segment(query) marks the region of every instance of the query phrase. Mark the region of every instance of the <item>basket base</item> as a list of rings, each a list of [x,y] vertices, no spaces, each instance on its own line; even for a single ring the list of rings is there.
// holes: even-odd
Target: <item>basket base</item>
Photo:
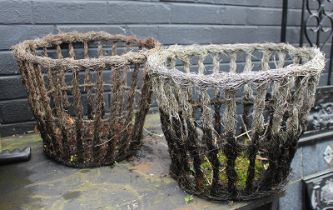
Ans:
[[[88,162],[84,163],[84,162],[71,161],[65,160],[57,156],[53,155],[52,155],[46,151],[44,151],[44,154],[50,159],[56,162],[69,167],[78,168],[92,168],[106,166],[111,166],[115,163],[118,162],[123,161],[131,157],[136,155],[137,151],[138,150],[132,150],[123,155],[119,156],[118,156],[116,160],[107,161],[99,162],[101,161],[92,162]]]
[[[43,150],[46,156],[55,161],[66,166],[77,168],[90,168],[104,166],[109,166],[116,162],[122,161],[134,155],[141,145],[140,141],[136,138],[132,138],[132,126],[126,126],[120,123],[112,129],[113,135],[109,136],[110,125],[108,121],[102,121],[100,130],[96,141],[94,124],[91,122],[84,122],[84,128],[80,137],[81,138],[77,138],[77,129],[74,124],[66,125],[66,129],[62,129],[61,127],[55,127],[52,132],[48,132],[45,130],[41,129],[41,136],[43,140]],[[112,142],[108,140],[112,138]]]
[[[173,173],[170,170],[170,173],[169,173],[172,178],[176,180],[180,188],[187,193],[190,194],[194,195],[203,199],[215,201],[248,201],[266,198],[269,197],[278,197],[282,195],[284,193],[287,182],[287,181],[284,182],[278,186],[274,187],[274,189],[273,190],[265,191],[259,191],[249,194],[245,192],[240,192],[235,196],[230,195],[226,189],[222,186],[221,187],[217,193],[216,191],[213,195],[211,192],[207,191],[198,192],[197,190],[192,188],[188,185],[184,184],[191,182],[188,180],[182,180]]]

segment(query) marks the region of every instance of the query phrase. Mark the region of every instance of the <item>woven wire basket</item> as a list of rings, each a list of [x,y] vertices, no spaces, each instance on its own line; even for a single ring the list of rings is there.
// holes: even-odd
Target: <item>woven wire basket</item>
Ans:
[[[306,126],[307,116],[314,103],[314,96],[320,73],[324,67],[324,56],[317,48],[296,48],[290,45],[269,43],[265,44],[248,44],[193,46],[172,46],[164,50],[158,50],[150,54],[147,61],[150,71],[154,95],[157,97],[163,132],[168,143],[171,160],[170,173],[185,191],[208,199],[221,200],[249,200],[271,195],[282,191],[286,183],[290,170],[290,164],[297,148],[297,143]]]
[[[150,104],[151,91],[145,67],[146,58],[142,49],[150,49],[160,44],[153,39],[141,40],[133,36],[115,35],[103,32],[96,32],[80,33],[74,32],[47,36],[41,39],[29,40],[22,42],[14,47],[14,53],[21,71],[22,79],[27,91],[29,104],[37,121],[39,130],[43,139],[44,151],[49,157],[66,165],[76,167],[91,167],[111,164],[115,161],[120,161],[131,155],[140,144],[144,120]]]

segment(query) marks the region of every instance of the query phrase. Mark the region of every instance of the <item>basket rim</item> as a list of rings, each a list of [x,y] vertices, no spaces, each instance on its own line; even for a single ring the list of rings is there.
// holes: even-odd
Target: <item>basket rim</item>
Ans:
[[[271,81],[280,80],[292,76],[312,76],[319,75],[323,69],[325,64],[325,58],[323,53],[318,48],[312,47],[306,47],[298,48],[289,44],[281,43],[252,43],[250,44],[227,44],[193,45],[186,46],[178,45],[173,45],[163,49],[152,50],[148,55],[147,64],[151,71],[149,73],[152,78],[158,78],[164,80],[172,81],[174,83],[184,86],[194,83],[200,87],[218,87],[233,90],[231,89],[236,89],[246,84],[253,83],[261,84],[266,81]],[[165,64],[166,59],[171,56],[175,56],[175,53],[179,53],[184,56],[189,55],[203,55],[209,53],[235,52],[240,51],[249,52],[254,50],[267,50],[286,51],[292,54],[303,54],[314,55],[311,59],[303,64],[291,64],[282,68],[276,68],[265,71],[259,70],[260,71],[238,72],[234,73],[230,72],[223,72],[208,74],[206,75],[192,72],[186,73],[177,69],[177,67],[170,70]]]
[[[134,43],[147,48],[152,48],[160,45],[158,41],[153,38],[140,39],[132,35],[113,34],[102,31],[97,32],[91,31],[89,32],[63,32],[56,34],[50,34],[41,38],[26,40],[11,47],[15,56],[18,61],[25,61],[41,65],[49,68],[56,67],[69,67],[67,66],[76,67],[93,68],[106,65],[126,65],[132,63],[142,63],[146,61],[146,55],[140,51],[138,52],[128,52],[122,55],[110,55],[97,58],[85,58],[81,59],[63,58],[59,59],[40,56],[33,54],[27,50],[31,47],[37,48],[38,47],[48,47],[52,44],[57,44],[74,42],[95,41],[123,41],[127,43]]]

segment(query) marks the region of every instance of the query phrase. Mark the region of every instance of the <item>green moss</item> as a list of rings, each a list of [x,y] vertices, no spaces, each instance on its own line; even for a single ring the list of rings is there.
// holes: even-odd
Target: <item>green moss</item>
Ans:
[[[144,128],[148,129],[153,128],[155,128],[158,124],[159,126],[160,121],[160,117],[158,113],[153,113],[155,114],[148,114],[146,117],[144,125]]]
[[[244,189],[246,185],[246,182],[249,164],[250,163],[248,159],[245,155],[246,154],[240,154],[237,158],[235,162],[235,168],[237,175],[237,180],[236,185],[238,189]],[[205,186],[210,186],[212,181],[212,168],[211,164],[206,156],[204,156],[204,159],[201,165],[201,168],[205,176]],[[225,155],[221,152],[218,154],[218,158],[221,164],[219,177],[222,184],[227,184],[226,165],[227,159]],[[265,169],[265,164],[262,160],[256,159],[255,164],[255,178],[253,179],[257,180]]]
[[[77,155],[71,155],[70,158],[70,162],[76,162],[77,160]]]
[[[79,197],[81,194],[81,192],[79,191],[72,191],[65,193],[63,196],[63,198],[66,200],[72,200]]]
[[[3,150],[10,150],[18,148],[23,148],[27,146],[34,147],[38,146],[40,145],[42,141],[40,136],[35,134],[25,134],[27,135],[14,136],[2,138],[0,136],[0,151]]]
[[[193,200],[193,195],[186,194],[184,198],[185,203],[188,204],[192,202]]]

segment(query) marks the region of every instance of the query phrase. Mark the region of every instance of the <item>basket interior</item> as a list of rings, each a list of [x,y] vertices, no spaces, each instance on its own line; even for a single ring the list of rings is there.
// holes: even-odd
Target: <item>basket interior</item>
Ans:
[[[311,54],[303,54],[277,48],[275,49],[257,48],[244,49],[222,50],[218,52],[208,49],[201,51],[199,46],[199,50],[193,50],[185,56],[184,54],[184,50],[171,50],[171,53],[165,58],[165,67],[171,72],[177,70],[185,73],[196,74],[209,75],[217,73],[226,73],[230,72],[240,74],[252,71],[272,71],[286,67],[290,65],[296,65],[303,64],[313,58]],[[244,90],[244,86],[233,91],[235,96],[237,106],[236,111],[237,122],[241,122],[241,119],[245,120],[249,123],[249,127],[251,127],[252,115],[244,115],[244,100],[246,100],[247,108],[249,113],[252,113],[254,99],[257,94],[256,83],[251,86],[250,84],[251,93]],[[220,89],[216,94],[217,88],[208,86],[207,91],[211,105],[211,110],[215,109],[214,105],[220,106],[220,115],[223,117],[226,94],[225,96],[226,90]],[[190,99],[194,109],[194,116],[196,116],[196,123],[198,126],[202,125],[200,117],[200,88],[193,84],[191,91],[192,94]],[[276,82],[269,82],[266,87],[265,94],[265,99],[268,103],[272,99],[273,93],[273,87]],[[290,76],[289,87],[292,96],[296,90],[294,78]],[[241,134],[244,130],[243,125],[238,125],[236,133]],[[268,114],[269,110],[264,110],[265,121],[268,121]],[[223,133],[224,126],[221,123],[221,132]]]
[[[231,45],[217,45],[218,49],[215,48],[216,45],[200,46],[184,46],[183,48],[179,48],[179,46],[171,46],[168,51],[165,61],[165,66],[172,71],[173,68],[188,73],[202,73],[206,75],[215,73],[230,72],[240,73],[249,71],[272,70],[285,67],[291,64],[301,64],[312,59],[311,51],[299,48],[293,48],[293,50],[286,49],[281,45],[275,44],[275,47],[268,48],[269,44],[264,44],[259,47],[255,47],[255,45],[248,44],[242,49],[243,45],[236,45],[234,47]]]
[[[93,120],[98,103],[97,98],[97,82],[99,77],[102,84],[103,99],[102,112],[102,118],[107,119],[111,109],[115,103],[119,104],[117,112],[117,116],[122,116],[128,114],[128,110],[134,109],[133,115],[138,108],[143,84],[144,64],[136,64],[132,63],[121,67],[107,66],[101,70],[100,76],[97,72],[98,68],[74,68],[69,65],[59,69],[49,68],[46,66],[35,64],[34,68],[39,69],[35,74],[41,73],[44,80],[44,84],[50,99],[50,103],[55,115],[55,107],[56,89],[55,84],[60,84],[62,89],[61,96],[61,105],[67,114],[75,118],[77,113],[75,105],[74,88],[73,90],[74,77],[79,85],[81,102],[83,109],[83,116],[84,120]],[[64,40],[50,41],[47,45],[41,47],[33,45],[26,51],[40,57],[47,57],[53,59],[67,59],[82,60],[97,59],[103,57],[121,56],[129,52],[137,52],[143,49],[144,47],[141,41],[137,39],[132,38],[127,40],[118,39],[108,40],[104,39],[100,40],[85,40],[87,41],[75,40],[70,41]],[[126,106],[130,100],[134,100],[130,103],[131,107]]]
[[[70,55],[70,49],[72,44],[74,55],[74,59],[77,60],[87,58],[98,58],[102,56],[109,56],[122,55],[130,51],[133,52],[137,52],[142,49],[142,46],[139,46],[139,43],[133,40],[132,42],[128,42],[125,40],[108,40],[110,41],[104,40],[87,40],[87,47],[88,49],[85,55],[84,45],[84,41],[74,41],[70,42],[66,41],[59,43],[50,43],[48,47],[39,47],[35,49],[35,55],[45,57],[56,59],[60,58],[57,52],[57,48],[60,47],[61,53],[61,58],[72,58],[72,55]],[[45,55],[45,51],[47,51],[47,56]]]

